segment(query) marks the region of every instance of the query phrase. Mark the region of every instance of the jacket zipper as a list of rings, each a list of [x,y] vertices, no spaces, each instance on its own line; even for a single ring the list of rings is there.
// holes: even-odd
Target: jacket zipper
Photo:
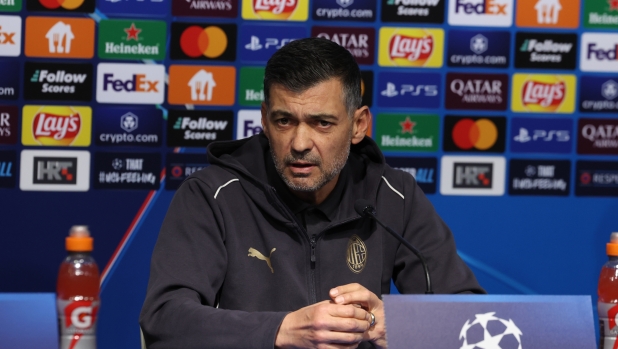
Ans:
[[[310,285],[310,300],[311,304],[317,303],[316,284],[315,266],[316,258],[315,249],[316,251],[316,236],[315,234],[311,236],[310,241],[311,252],[310,257],[310,265],[311,263],[310,276],[311,280]]]

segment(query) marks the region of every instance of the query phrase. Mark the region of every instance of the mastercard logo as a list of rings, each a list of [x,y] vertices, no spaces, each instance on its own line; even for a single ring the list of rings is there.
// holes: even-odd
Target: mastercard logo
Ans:
[[[202,56],[210,58],[216,58],[222,55],[228,46],[228,39],[226,33],[220,28],[216,26],[209,26],[205,28],[198,26],[190,26],[183,31],[180,40],[180,46],[183,53],[190,57],[195,58]]]
[[[476,120],[465,118],[456,123],[452,132],[452,139],[456,146],[463,150],[468,150],[474,148],[480,150],[486,150],[492,147],[498,139],[498,130],[495,124],[491,120],[483,118]]]
[[[39,3],[43,6],[48,9],[57,9],[61,7],[64,9],[68,10],[72,10],[76,9],[81,6],[84,2],[84,0],[39,0]]]

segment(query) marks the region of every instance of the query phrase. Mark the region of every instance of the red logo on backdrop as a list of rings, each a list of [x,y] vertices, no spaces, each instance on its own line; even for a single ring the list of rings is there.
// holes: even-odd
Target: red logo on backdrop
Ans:
[[[261,15],[259,16],[266,15],[268,18],[275,14],[275,18],[280,19],[285,19],[289,18],[296,9],[298,2],[297,0],[253,0],[253,8],[256,14]]]
[[[585,172],[581,174],[580,179],[581,183],[586,185],[591,183],[591,177],[590,173],[586,172]]]
[[[389,54],[391,59],[404,58],[410,61],[421,61],[424,63],[432,54],[434,46],[434,41],[432,36],[428,35],[421,37],[404,36],[404,35],[397,34],[392,37],[389,44]]]
[[[46,145],[70,145],[78,135],[81,128],[81,117],[79,113],[69,114],[71,115],[58,115],[47,113],[37,113],[33,122],[33,134],[35,139],[40,143]]]
[[[522,93],[522,98],[523,104],[527,107],[533,105],[539,106],[546,110],[550,111],[558,109],[565,97],[566,93],[566,85],[564,82],[548,83],[533,81],[527,81],[524,86]]]

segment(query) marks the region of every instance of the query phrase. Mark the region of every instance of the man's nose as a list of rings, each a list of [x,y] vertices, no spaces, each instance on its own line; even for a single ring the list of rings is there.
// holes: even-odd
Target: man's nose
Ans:
[[[296,129],[292,143],[292,150],[297,153],[304,153],[310,151],[313,147],[312,130],[307,124],[301,123]]]

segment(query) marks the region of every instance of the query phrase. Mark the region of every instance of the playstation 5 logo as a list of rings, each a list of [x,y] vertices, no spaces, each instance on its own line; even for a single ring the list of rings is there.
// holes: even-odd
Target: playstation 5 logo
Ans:
[[[388,82],[385,90],[381,91],[381,96],[392,97],[396,96],[400,93],[397,92],[395,84]]]
[[[246,44],[245,47],[247,49],[252,51],[256,51],[262,49],[263,47],[260,43],[260,39],[256,36],[251,36],[251,40],[250,43]]]
[[[263,49],[261,48],[268,49],[274,47],[275,49],[279,49],[288,43],[296,39],[285,38],[283,39],[271,38],[267,38],[265,45],[261,45],[259,37],[252,35],[249,43],[245,45],[245,49],[253,51],[257,51]]]
[[[381,95],[391,98],[399,95],[404,96],[407,92],[411,96],[417,96],[421,95],[429,97],[433,97],[438,95],[438,85],[420,85],[402,84],[400,89],[398,92],[395,84],[391,82],[387,82],[385,90],[381,91]]]
[[[541,141],[550,142],[555,139],[556,142],[568,142],[570,139],[570,135],[568,130],[534,130],[532,138],[530,135],[528,129],[521,127],[519,130],[519,134],[514,137],[514,141],[521,143],[526,143],[530,141],[535,141],[539,140]]]

